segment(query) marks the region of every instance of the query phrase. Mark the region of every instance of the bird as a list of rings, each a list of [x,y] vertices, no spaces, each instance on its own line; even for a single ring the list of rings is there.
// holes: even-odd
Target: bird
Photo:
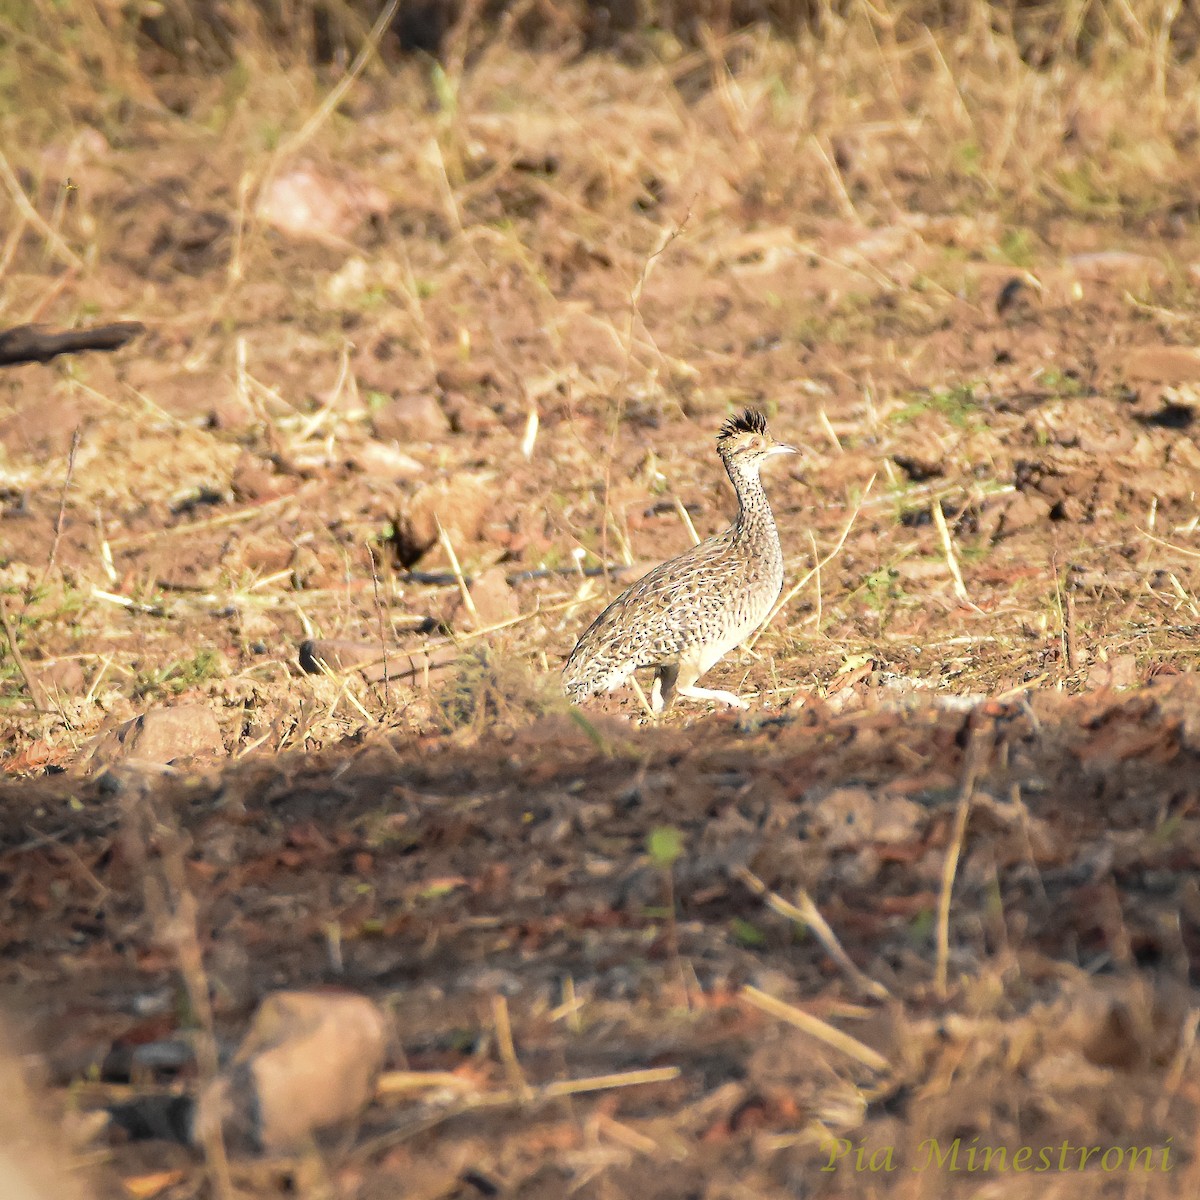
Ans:
[[[781,592],[784,574],[782,548],[773,514],[759,475],[763,464],[773,456],[797,453],[795,447],[773,440],[762,412],[749,409],[725,421],[716,439],[717,451],[736,492],[739,508],[732,526],[653,568],[614,599],[579,638],[562,671],[563,688],[568,699],[576,704],[595,694],[617,690],[638,668],[653,667],[655,672],[650,700],[653,713],[660,713],[677,697],[747,709],[748,704],[732,692],[698,687],[696,681],[765,622]]]

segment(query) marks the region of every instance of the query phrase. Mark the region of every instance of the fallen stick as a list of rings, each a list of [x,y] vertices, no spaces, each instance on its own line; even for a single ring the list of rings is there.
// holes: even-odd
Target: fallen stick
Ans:
[[[120,348],[146,330],[140,322],[118,322],[102,326],[61,332],[47,332],[41,326],[29,325],[16,326],[0,333],[0,366],[11,366],[32,362],[47,363],[59,355],[91,350],[112,351]]]

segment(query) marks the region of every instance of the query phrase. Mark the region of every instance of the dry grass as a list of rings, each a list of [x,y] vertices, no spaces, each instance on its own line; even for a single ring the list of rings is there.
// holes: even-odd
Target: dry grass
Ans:
[[[185,691],[210,676],[209,691],[253,709],[262,684],[289,668],[281,633],[379,637],[381,613],[448,615],[454,592],[416,590],[390,573],[364,594],[360,579],[410,488],[388,482],[369,499],[348,487],[335,534],[302,511],[342,460],[362,463],[376,405],[395,392],[428,391],[464,409],[469,433],[418,457],[424,469],[452,474],[481,457],[506,476],[497,513],[529,548],[516,556],[520,568],[648,558],[679,543],[630,528],[637,507],[690,496],[713,529],[726,502],[710,494],[711,463],[695,456],[728,406],[762,397],[790,434],[815,422],[803,487],[780,483],[797,573],[819,608],[764,640],[774,674],[810,634],[831,635],[853,658],[919,599],[904,577],[937,578],[925,534],[873,546],[889,508],[903,521],[929,505],[957,600],[990,601],[961,575],[993,553],[985,538],[963,546],[961,525],[1012,487],[1002,439],[1026,423],[994,412],[994,400],[1055,375],[1038,421],[1073,420],[1071,388],[1115,387],[1068,342],[1016,356],[1011,371],[955,352],[941,331],[970,326],[992,337],[991,282],[1010,268],[1053,276],[1061,249],[1087,249],[1116,213],[1127,245],[1186,219],[1195,189],[1196,62],[1170,8],[1102,8],[1034,34],[1029,12],[1010,21],[980,3],[926,28],[913,10],[850,4],[784,43],[758,28],[701,37],[695,49],[650,38],[654,53],[634,68],[608,56],[523,52],[507,36],[458,31],[481,40],[470,66],[372,62],[370,45],[337,83],[303,65],[305,43],[275,45],[256,35],[251,9],[233,7],[230,67],[206,80],[159,74],[118,17],[86,5],[41,45],[59,69],[58,113],[13,165],[2,293],[9,320],[77,321],[96,311],[145,318],[156,332],[131,370],[93,361],[56,368],[53,398],[85,437],[67,490],[61,433],[26,456],[15,442],[4,470],[12,495],[61,495],[71,530],[61,551],[12,555],[5,574],[24,638],[52,647],[51,630],[68,615],[87,669],[86,706],[65,702],[36,727],[84,734],[128,699]],[[265,228],[256,203],[271,180],[300,162],[359,165],[386,197],[382,226],[339,250],[287,245]],[[523,621],[488,638],[502,656],[550,667],[585,613],[559,607],[571,590],[546,584],[519,591]],[[89,649],[117,607],[186,622],[203,612],[231,611],[246,633],[201,665],[170,628],[142,620],[137,649]],[[1161,256],[1169,280],[1148,305],[1118,302],[1131,336],[1188,337],[1190,288],[1182,246]],[[246,451],[310,483],[225,507]],[[890,486],[867,501],[840,582],[816,571],[880,464]],[[1045,572],[1033,592],[990,596],[1035,633],[1048,621]],[[4,123],[14,138],[46,115],[25,77],[11,85]],[[162,565],[220,538],[212,568],[164,589]],[[982,690],[1014,681],[985,654],[957,685]],[[1156,543],[1177,590],[1167,609],[1190,597],[1190,562]],[[461,547],[460,580],[500,554],[477,534]],[[931,484],[902,479],[893,461],[916,449],[938,471]],[[1050,321],[1094,320],[1100,310],[1061,296],[1045,302]],[[352,723],[378,701],[313,701]],[[418,700],[402,707],[417,728],[437,713]],[[36,6],[23,17],[22,36],[46,33]],[[295,551],[261,547],[282,526]],[[639,459],[628,433],[656,427]],[[273,650],[266,662],[246,654],[255,638]],[[1153,509],[1183,527],[1194,513]],[[543,522],[517,516],[517,504],[544,512]],[[197,419],[220,408],[216,430]]]

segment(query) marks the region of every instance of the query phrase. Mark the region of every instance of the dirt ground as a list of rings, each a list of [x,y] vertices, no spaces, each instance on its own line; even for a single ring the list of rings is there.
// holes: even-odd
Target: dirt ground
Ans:
[[[6,153],[0,324],[141,321],[147,330],[124,349],[4,369],[0,383],[0,1006],[65,1138],[64,1160],[95,1197],[986,1197],[1185,1196],[1200,1188],[1200,1101],[1194,1049],[1200,1009],[1200,688],[1196,687],[1200,244],[1192,101],[1169,104],[1195,72],[1131,36],[1127,69],[1038,67],[975,27],[907,39],[851,22],[796,46],[753,31],[647,55],[532,53],[500,39],[463,68],[405,59],[335,92],[325,74],[258,65],[202,78],[154,71],[147,61],[57,125],[10,117],[28,136]],[[712,441],[725,416],[750,404],[802,452],[766,471],[788,565],[783,604],[763,633],[706,677],[752,701],[746,715],[680,704],[654,723],[631,689],[572,711],[557,676],[577,634],[624,581],[729,522],[733,500]],[[222,1054],[270,990],[331,985],[365,992],[392,1014],[389,1077],[409,1082],[293,1157],[234,1154],[224,1181],[203,1152],[96,1117],[140,1097],[194,1095],[203,1056],[138,1054],[205,1036],[188,981],[188,948],[197,950]]]

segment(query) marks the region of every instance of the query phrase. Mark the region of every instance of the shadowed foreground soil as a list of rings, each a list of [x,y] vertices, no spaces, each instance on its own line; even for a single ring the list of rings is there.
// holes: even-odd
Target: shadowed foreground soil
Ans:
[[[363,990],[395,1012],[394,1064],[419,1072],[456,1072],[463,1082],[380,1099],[354,1128],[326,1142],[326,1168],[337,1187],[356,1195],[935,1196],[1180,1196],[1197,1183],[1198,1102],[1192,1056],[1200,956],[1199,686],[1181,676],[1124,695],[1035,693],[966,710],[907,701],[840,715],[821,708],[761,722],[718,716],[683,731],[547,719],[497,739],[365,740],[316,756],[249,761],[203,777],[145,777],[132,765],[87,781],[68,776],[6,784],[0,794],[0,971],[33,1039],[45,1047],[51,1086],[84,1111],[158,1089],[194,1089],[194,1068],[128,1080],[131,1049],[186,1028],[163,916],[181,879],[199,903],[198,928],[222,1041],[231,1042],[266,989],[327,983]],[[116,1141],[97,1169],[100,1196],[122,1196],[147,1177],[191,1195],[201,1169],[189,1151],[165,1141]],[[785,902],[809,894],[863,976],[847,976],[813,938],[754,894],[757,879]],[[950,908],[947,989],[936,987],[936,910],[957,810],[968,818]],[[306,1190],[312,1163],[234,1161],[235,1179],[265,1196]],[[676,1067],[676,1078],[557,1097],[538,1090],[543,1083]],[[848,1054],[788,1025],[762,992],[855,1038]],[[499,1005],[511,1018],[515,1066],[496,1034]],[[665,827],[678,831],[679,857],[662,853]]]

